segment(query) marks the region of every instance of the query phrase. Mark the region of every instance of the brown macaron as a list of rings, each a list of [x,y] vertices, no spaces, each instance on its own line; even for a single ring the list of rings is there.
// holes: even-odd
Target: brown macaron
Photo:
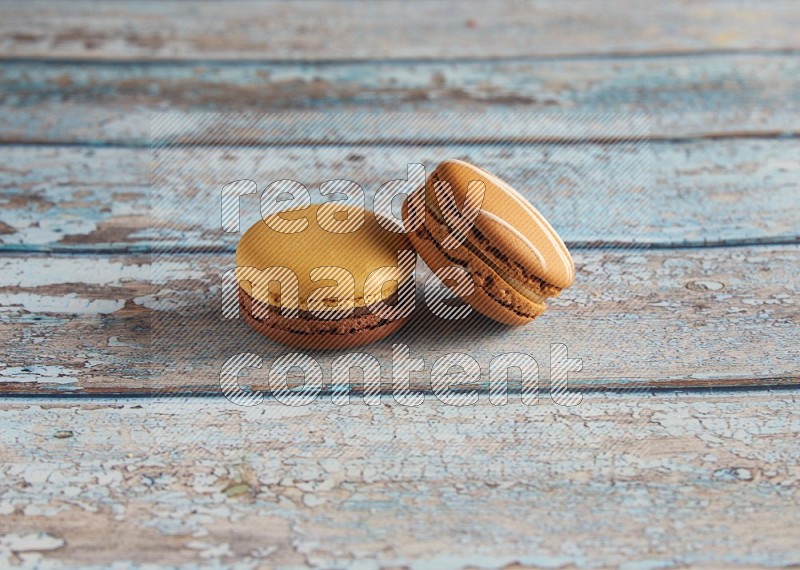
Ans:
[[[447,267],[461,267],[471,275],[473,283],[472,292],[462,297],[471,306],[482,314],[502,323],[516,325],[528,323],[545,311],[547,298],[554,297],[572,284],[574,277],[574,263],[564,243],[546,220],[524,197],[496,176],[478,167],[460,160],[448,160],[441,163],[428,177],[425,186],[410,194],[403,204],[403,219],[408,236],[417,252],[435,273]]]
[[[361,345],[381,339],[398,330],[407,320],[408,313],[401,304],[410,300],[413,309],[414,281],[413,274],[415,255],[406,235],[383,229],[372,213],[359,208],[328,203],[298,210],[273,214],[249,228],[240,239],[236,254],[239,306],[247,323],[258,332],[277,342],[304,349],[342,349]]]

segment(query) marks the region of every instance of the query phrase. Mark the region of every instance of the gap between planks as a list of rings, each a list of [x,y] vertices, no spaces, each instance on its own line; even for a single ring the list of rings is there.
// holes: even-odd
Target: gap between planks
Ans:
[[[119,66],[146,65],[151,67],[164,66],[174,67],[181,66],[215,66],[219,65],[232,66],[290,66],[391,65],[405,66],[412,65],[511,63],[598,60],[654,59],[729,56],[793,56],[800,55],[800,48],[786,47],[788,48],[740,48],[700,49],[681,51],[648,51],[637,52],[629,51],[596,53],[590,52],[553,54],[545,55],[473,56],[442,58],[397,58],[385,59],[375,58],[353,59],[343,58],[339,59],[322,57],[305,60],[295,60],[273,59],[266,57],[247,59],[229,59],[161,58],[155,59],[141,58],[135,59],[47,57],[25,56],[20,57],[0,55],[0,64],[21,65],[33,64],[75,66]]]

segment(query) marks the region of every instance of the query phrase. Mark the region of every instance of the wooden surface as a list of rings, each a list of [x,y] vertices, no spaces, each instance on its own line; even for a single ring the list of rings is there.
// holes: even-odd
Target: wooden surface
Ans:
[[[0,566],[72,568],[141,566],[275,568],[621,568],[630,569],[799,567],[800,477],[798,450],[800,215],[800,12],[791,1],[585,2],[339,2],[9,2],[0,4],[0,416]],[[216,176],[245,171],[262,186],[277,178],[295,177],[313,189],[328,178],[352,177],[369,189],[404,174],[409,161],[432,166],[446,155],[472,160],[512,181],[552,220],[574,251],[578,279],[532,326],[510,332],[476,318],[429,328],[414,323],[396,336],[429,366],[438,355],[470,348],[485,373],[490,357],[524,345],[541,364],[540,404],[524,407],[513,392],[506,407],[489,405],[446,406],[428,391],[423,405],[408,409],[385,395],[379,406],[334,406],[328,395],[301,409],[280,405],[270,398],[250,409],[219,398],[219,359],[242,345],[269,361],[282,350],[218,316],[220,272],[230,266],[235,239],[220,239],[212,200],[164,215],[156,206],[168,184],[178,201],[214,195]],[[548,394],[551,342],[565,342],[584,370],[569,377],[584,399],[574,408],[555,405]],[[387,383],[392,340],[373,347]],[[528,112],[539,122],[486,120]],[[252,389],[268,388],[260,370],[246,377]],[[344,125],[331,111],[362,112]],[[331,355],[318,355],[329,383]],[[163,173],[156,165],[167,159],[177,166]],[[255,113],[284,112],[254,123]],[[429,388],[422,373],[412,387]]]
[[[327,399],[299,409],[269,403],[255,408],[237,408],[209,399],[164,401],[85,400],[81,404],[35,400],[5,403],[0,410],[6,459],[0,466],[5,492],[0,504],[5,559],[61,561],[65,565],[107,564],[117,560],[123,568],[150,563],[271,568],[318,567],[414,568],[794,568],[800,561],[796,530],[800,520],[800,454],[797,391],[661,394],[647,398],[595,393],[573,409],[546,402],[537,407],[480,405],[456,408],[429,403],[410,409],[395,404],[335,406]]]
[[[800,213],[797,183],[800,172],[800,143],[794,139],[727,139],[720,141],[615,144],[589,143],[566,146],[545,143],[521,146],[510,143],[501,146],[433,145],[298,147],[260,149],[170,149],[161,160],[190,166],[173,169],[161,184],[181,194],[181,200],[193,199],[191,210],[169,210],[169,219],[160,211],[150,209],[151,201],[167,194],[165,189],[150,190],[151,153],[146,149],[9,146],[4,149],[9,165],[0,172],[0,196],[6,211],[0,242],[0,251],[73,252],[146,252],[156,245],[175,248],[235,249],[236,237],[220,232],[216,189],[207,184],[198,189],[195,181],[215,177],[226,180],[247,175],[263,187],[273,180],[294,176],[315,193],[324,180],[342,176],[359,182],[369,194],[388,180],[404,176],[408,162],[422,162],[430,170],[445,156],[458,156],[503,173],[550,219],[568,243],[636,243],[659,247],[797,242]],[[242,227],[257,218],[258,198],[242,201]],[[600,217],[583,214],[597,203],[617,208],[614,216]],[[181,234],[154,231],[153,226],[181,227]],[[620,220],[637,225],[619,228]],[[647,192],[636,192],[644,185],[649,185]],[[631,174],[635,165],[644,171]]]
[[[539,362],[542,388],[548,385],[551,343],[567,343],[572,357],[583,358],[584,371],[570,375],[580,390],[614,388],[634,390],[698,386],[764,386],[800,383],[796,278],[800,245],[776,246],[617,251],[587,250],[575,252],[576,269],[585,281],[550,302],[550,309],[533,326],[513,329],[492,325],[477,317],[455,322],[440,321],[430,314],[420,293],[415,320],[394,336],[368,348],[383,366],[385,388],[389,390],[392,344],[401,342],[409,346],[413,355],[425,359],[426,371],[412,376],[414,388],[430,390],[429,369],[436,357],[453,352],[470,352],[483,368],[485,383],[490,359],[521,346]],[[268,362],[287,351],[251,333],[241,321],[223,320],[220,307],[220,274],[233,265],[232,254],[208,254],[200,257],[160,256],[152,266],[146,255],[8,255],[0,266],[6,307],[0,317],[7,367],[0,377],[0,388],[7,393],[138,394],[185,391],[220,395],[219,372],[227,357],[244,351],[259,354]],[[331,386],[330,364],[340,353],[314,355],[324,369],[325,385]],[[265,371],[247,382],[256,389],[268,389]],[[420,290],[428,273],[419,271]]]
[[[46,143],[81,142],[148,145],[151,113],[196,111],[238,113],[297,110],[333,110],[476,111],[506,109],[540,112],[609,113],[648,113],[651,118],[650,136],[655,139],[736,135],[767,136],[796,134],[800,116],[800,63],[794,54],[716,54],[646,58],[576,58],[568,60],[446,61],[400,63],[387,61],[347,62],[288,65],[284,63],[235,62],[169,63],[0,61],[0,101],[14,111],[0,117],[0,142],[34,141]],[[185,142],[207,141],[209,133],[218,134],[222,129],[215,124],[206,132],[180,132]],[[265,144],[274,137],[256,132],[237,137],[237,144]],[[384,135],[394,141],[413,135],[404,129]],[[356,133],[349,130],[334,139],[340,143]],[[423,122],[435,135],[441,138],[441,130]],[[431,136],[431,131],[417,134],[422,137]]]
[[[747,51],[800,49],[796,30],[800,22],[795,4],[790,0],[760,3],[732,0],[719,0],[697,3],[669,0],[643,9],[637,0],[616,0],[611,7],[587,0],[566,3],[554,0],[531,3],[504,0],[488,6],[476,0],[457,4],[428,0],[416,2],[413,10],[401,0],[376,3],[366,0],[342,3],[309,0],[298,5],[291,2],[233,1],[222,8],[214,3],[188,8],[184,3],[147,0],[121,6],[77,1],[67,10],[42,0],[21,4],[5,3],[0,12],[2,51],[5,57],[67,59],[198,59],[307,61],[329,60],[494,58],[532,56],[659,55],[673,53],[692,55],[709,51]]]

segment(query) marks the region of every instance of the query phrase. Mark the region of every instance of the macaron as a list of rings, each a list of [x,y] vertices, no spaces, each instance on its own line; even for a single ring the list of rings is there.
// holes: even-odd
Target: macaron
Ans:
[[[257,222],[242,235],[236,250],[236,273],[240,313],[251,328],[274,341],[299,348],[315,350],[342,349],[366,344],[386,337],[404,326],[410,312],[402,305],[410,300],[413,309],[415,254],[405,234],[385,230],[372,213],[358,207],[339,205],[333,202],[297,210],[274,213]]]
[[[450,267],[460,267],[472,277],[472,288],[452,287],[464,291],[462,298],[473,308],[487,317],[508,325],[521,325],[530,322],[545,311],[547,298],[555,297],[574,282],[574,263],[563,241],[544,217],[520,193],[496,176],[476,166],[461,160],[448,160],[441,163],[429,176],[425,185],[409,195],[403,203],[403,223],[412,244],[419,255],[435,273]]]

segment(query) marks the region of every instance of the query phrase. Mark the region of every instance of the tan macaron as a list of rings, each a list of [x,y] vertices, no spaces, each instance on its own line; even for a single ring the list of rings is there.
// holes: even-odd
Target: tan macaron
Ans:
[[[403,301],[413,301],[414,289],[413,274],[415,255],[406,235],[383,229],[372,213],[359,208],[328,203],[294,211],[273,214],[253,225],[241,237],[236,254],[236,275],[239,282],[239,302],[246,321],[256,331],[277,342],[305,349],[339,349],[358,346],[384,338],[398,329],[407,321],[407,312],[400,306]],[[397,267],[403,254],[411,265]]]
[[[472,277],[474,288],[462,298],[479,312],[501,323],[518,326],[529,322],[545,311],[547,298],[554,297],[572,284],[574,277],[574,263],[564,243],[543,216],[520,194],[496,176],[476,166],[460,160],[448,160],[441,163],[428,178],[426,185],[410,195],[403,204],[403,219],[409,237],[417,252],[434,272],[453,265],[465,269]]]

